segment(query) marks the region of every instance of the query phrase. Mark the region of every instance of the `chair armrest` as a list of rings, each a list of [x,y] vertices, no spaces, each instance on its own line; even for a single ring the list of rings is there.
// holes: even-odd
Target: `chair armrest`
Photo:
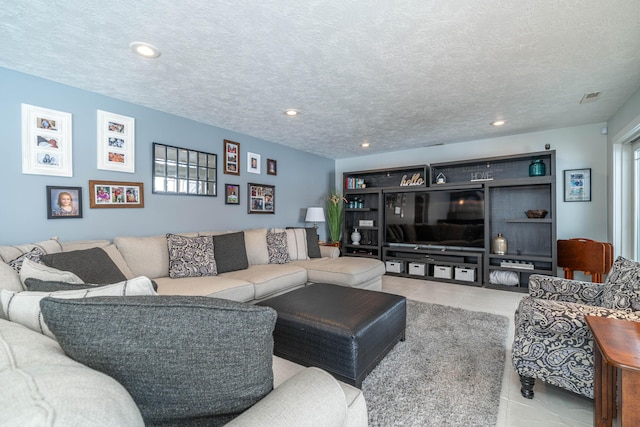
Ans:
[[[547,334],[566,335],[571,335],[585,337],[590,337],[591,333],[583,317],[589,315],[640,322],[640,312],[631,312],[623,310],[605,308],[576,303],[525,297],[519,307],[519,325],[528,324],[534,331]]]
[[[338,258],[340,255],[340,251],[338,247],[332,246],[322,246],[321,244],[320,249],[321,255],[322,257],[333,258]]]
[[[230,427],[269,427],[273,426],[286,427],[312,426],[317,427],[336,427],[345,425],[347,417],[347,406],[345,394],[337,381],[329,373],[314,367],[303,370],[283,383],[257,403],[226,425]]]
[[[550,276],[534,274],[530,276],[528,287],[530,296],[543,299],[570,302],[599,306],[601,303],[601,296],[604,288],[603,284],[594,283],[567,279]]]

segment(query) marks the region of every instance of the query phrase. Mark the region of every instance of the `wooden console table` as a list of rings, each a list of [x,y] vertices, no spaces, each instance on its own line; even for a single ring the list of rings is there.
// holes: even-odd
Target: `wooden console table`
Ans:
[[[640,426],[640,397],[636,394],[640,387],[640,323],[630,321],[593,316],[585,316],[586,322],[593,334],[594,338],[595,371],[594,380],[594,427],[611,427],[613,418],[617,415],[616,399],[617,381],[617,373],[619,368],[621,377],[620,393],[621,407],[621,427],[627,427]]]

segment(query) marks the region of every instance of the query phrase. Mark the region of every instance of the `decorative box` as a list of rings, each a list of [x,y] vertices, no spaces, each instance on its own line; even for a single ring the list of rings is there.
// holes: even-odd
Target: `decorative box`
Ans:
[[[359,224],[358,222],[359,227],[373,227],[374,225],[374,220],[359,220]]]
[[[434,277],[437,278],[451,279],[452,277],[452,267],[450,266],[443,266],[435,265],[434,268]]]
[[[400,260],[389,260],[385,262],[386,266],[386,270],[387,272],[398,273],[403,273],[404,271],[404,262]]]
[[[466,268],[456,267],[455,270],[455,280],[466,281],[473,282],[475,279],[475,268]]]
[[[425,276],[425,271],[426,265],[427,264],[423,263],[412,262],[408,264],[408,272],[410,275]]]

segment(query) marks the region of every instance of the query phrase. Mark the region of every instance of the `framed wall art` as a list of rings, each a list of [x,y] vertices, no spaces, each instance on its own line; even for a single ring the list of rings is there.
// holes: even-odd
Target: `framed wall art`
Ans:
[[[248,213],[251,214],[258,213],[275,214],[275,186],[262,184],[248,183]]]
[[[585,169],[580,169],[564,170],[564,202],[578,202],[591,201],[591,171],[590,167]]]
[[[144,208],[144,188],[142,182],[126,182],[89,180],[90,204],[90,208]]]
[[[261,157],[259,154],[248,152],[247,155],[247,172],[256,174],[260,174],[261,172],[260,171]]]
[[[225,204],[239,205],[240,203],[239,185],[231,184],[225,184]]]
[[[47,197],[47,219],[82,218],[82,187],[48,186],[46,187]]]
[[[267,174],[270,175],[277,175],[277,161],[273,159],[267,159]]]
[[[22,104],[22,173],[30,174],[72,177],[72,114],[26,104]]]
[[[240,175],[240,145],[239,143],[227,140],[224,140],[224,173],[234,175]]]
[[[100,110],[97,110],[97,169],[131,173],[135,173],[135,118],[128,117]]]

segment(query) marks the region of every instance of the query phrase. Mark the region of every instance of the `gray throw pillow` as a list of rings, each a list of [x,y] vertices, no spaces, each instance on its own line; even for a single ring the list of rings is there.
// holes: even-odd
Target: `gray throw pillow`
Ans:
[[[218,274],[226,272],[247,269],[249,265],[247,256],[244,236],[244,232],[236,232],[217,235],[213,236],[214,246],[214,251]]]
[[[53,292],[71,290],[86,289],[96,287],[102,285],[82,283],[82,284],[58,281],[47,281],[34,278],[26,278],[24,284],[27,291],[36,292]],[[157,292],[158,287],[156,281],[150,280],[154,290]]]
[[[79,250],[42,255],[40,259],[46,265],[60,270],[72,272],[85,282],[95,284],[109,284],[121,282],[127,279],[106,252],[101,248],[92,248],[84,250]]]
[[[206,297],[154,296],[150,297],[98,297],[69,300],[46,298],[41,301],[41,309],[46,322],[66,354],[77,361],[106,374],[120,382],[133,397],[147,425],[187,425],[198,422],[202,425],[220,425],[241,413],[264,397],[273,389],[272,359],[273,345],[272,333],[275,325],[276,311],[270,308]]]
[[[619,256],[614,263],[606,279],[602,296],[602,306],[606,308],[627,310],[640,311],[640,263]]]
[[[169,276],[172,278],[211,276],[217,275],[217,266],[214,254],[214,244],[211,236],[189,237],[172,234],[166,234],[169,254]]]

